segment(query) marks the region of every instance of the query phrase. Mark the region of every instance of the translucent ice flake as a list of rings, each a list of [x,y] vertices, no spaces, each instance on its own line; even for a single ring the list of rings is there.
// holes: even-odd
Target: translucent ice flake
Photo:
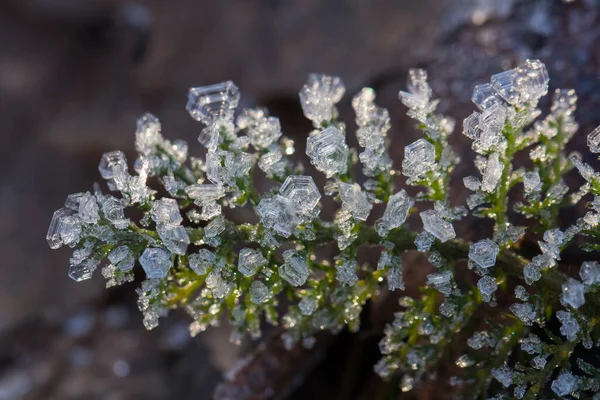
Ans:
[[[201,249],[196,253],[190,254],[188,258],[190,267],[195,273],[201,276],[206,274],[208,269],[214,265],[216,261],[216,255],[211,251],[207,249]]]
[[[512,385],[513,377],[513,371],[508,365],[504,364],[497,368],[492,368],[491,370],[492,376],[502,384],[506,388]]]
[[[266,148],[281,136],[281,126],[278,118],[274,117],[269,117],[265,109],[257,108],[259,109],[245,109],[241,115],[237,119],[237,125],[239,129],[246,130],[246,132],[250,141],[255,148]]]
[[[255,275],[259,269],[267,264],[267,260],[263,256],[258,250],[247,248],[245,248],[240,251],[239,255],[238,264],[238,269],[244,276],[249,277]]]
[[[560,333],[564,336],[570,341],[576,341],[577,337],[580,330],[580,326],[575,317],[571,313],[567,311],[560,310],[556,312],[557,319],[561,322]]]
[[[367,219],[373,205],[368,201],[366,194],[361,189],[359,185],[355,183],[351,184],[339,182],[339,192],[344,208],[348,210],[352,214],[354,218],[364,221]]]
[[[137,123],[136,136],[135,143],[136,149],[140,154],[149,155],[156,152],[156,146],[162,143],[163,139],[161,135],[161,125],[157,117],[149,113],[147,113],[138,118]]]
[[[352,286],[358,281],[358,277],[356,273],[356,261],[352,259],[341,258],[336,264],[336,271],[337,269],[336,279],[343,284],[348,286]]]
[[[567,282],[563,283],[561,287],[562,289],[562,299],[564,303],[576,309],[580,307],[585,304],[585,300],[584,291],[585,289],[584,284],[570,277]]]
[[[419,110],[420,109],[426,112],[432,111],[430,103],[432,91],[427,81],[427,72],[422,69],[410,69],[408,79],[408,92],[400,91],[399,96],[405,106],[411,109]]]
[[[589,148],[592,153],[600,153],[600,126],[596,127],[591,133],[588,134],[587,139],[587,144]]]
[[[182,226],[177,226],[162,224],[157,224],[157,231],[165,247],[172,253],[180,255],[185,255],[187,251],[187,248],[190,243],[189,237],[184,227]]]
[[[434,168],[436,154],[434,145],[422,138],[404,148],[404,159],[402,163],[402,173],[409,178],[417,178],[422,176],[427,172]]]
[[[489,335],[488,333],[484,331],[485,332],[477,332],[472,335],[467,341],[467,345],[471,348],[477,350],[478,350],[488,345],[489,341]]]
[[[405,190],[401,189],[401,190],[389,198],[384,214],[376,223],[376,228],[380,236],[386,236],[388,232],[401,226],[406,220],[410,209],[414,204],[414,200],[408,196]]]
[[[165,277],[172,265],[171,255],[167,250],[156,248],[147,248],[141,256],[139,260],[141,265],[145,272],[148,279],[161,279]]]
[[[578,385],[578,379],[572,373],[567,371],[563,371],[553,382],[552,380],[551,388],[553,392],[562,397],[564,396],[568,396],[576,390]]]
[[[102,200],[101,209],[102,213],[107,220],[117,229],[125,229],[129,224],[129,219],[125,218],[124,209],[124,204],[123,200],[116,198],[112,196],[107,196]]]
[[[445,220],[441,217],[440,213],[434,210],[426,210],[428,211],[421,212],[420,215],[423,223],[424,229],[440,240],[441,242],[445,242],[456,237],[454,229],[451,223]]]
[[[491,84],[483,84],[475,86],[472,97],[472,102],[482,111],[490,107],[495,104],[503,103],[503,101],[492,89]]]
[[[496,261],[496,257],[499,251],[499,246],[493,241],[489,239],[485,239],[471,245],[469,251],[469,259],[482,268],[488,268],[494,265]]]
[[[280,235],[287,238],[291,235],[294,229],[300,222],[295,210],[293,202],[289,199],[280,195],[276,195],[275,197],[262,199],[256,208],[257,212],[261,217],[263,225],[268,228],[273,230]]]
[[[320,132],[312,134],[307,140],[307,144],[306,153],[310,159],[312,165],[328,177],[332,177],[336,174],[344,174],[347,170],[348,156],[349,152],[348,147],[345,141],[344,133],[335,127],[331,126]]]
[[[238,87],[231,81],[224,82],[208,86],[190,88],[188,95],[188,102],[186,108],[192,118],[207,125],[211,125],[219,121],[226,120],[232,120],[234,111],[238,104],[240,97],[240,93]]]
[[[62,208],[54,212],[52,219],[50,223],[46,238],[46,239],[51,249],[57,249],[64,244],[61,235],[61,233],[64,228],[63,222],[64,218],[71,215],[72,211]]]
[[[280,188],[279,192],[282,196],[291,200],[299,214],[307,214],[314,210],[318,203],[321,197],[318,189],[311,176],[291,175],[293,176],[288,176],[283,184]]]
[[[494,153],[489,156],[485,169],[482,182],[481,189],[486,192],[493,192],[496,188],[500,180],[504,167],[502,163],[500,162],[498,153]]]
[[[311,297],[304,297],[298,304],[299,307],[302,314],[307,316],[312,314],[315,311],[317,303],[315,299]]]
[[[536,313],[531,304],[527,303],[519,304],[521,303],[513,303],[509,308],[512,313],[518,318],[527,325],[532,325],[536,318]]]
[[[302,109],[305,116],[315,124],[315,126],[320,126],[324,123],[330,121],[334,118],[335,110],[334,105],[340,101],[345,91],[345,88],[340,78],[319,74],[310,74],[307,82],[302,88],[299,94]]]
[[[600,282],[600,264],[596,261],[586,261],[588,262],[583,262],[580,269],[579,274],[584,284],[589,285],[594,285]]]
[[[74,264],[69,266],[68,273],[68,277],[77,282],[82,282],[80,281],[91,279],[93,273],[97,267],[97,264],[93,260],[87,259],[78,264]]]
[[[482,299],[486,302],[490,302],[494,293],[498,287],[495,280],[492,276],[487,275],[483,277],[478,281],[477,286],[480,292]]]
[[[250,299],[253,303],[257,304],[261,304],[268,299],[270,294],[269,289],[263,282],[259,281],[253,281],[250,287],[249,292]]]
[[[128,167],[127,166],[127,162],[124,153],[120,151],[114,151],[103,154],[101,161],[99,165],[99,171],[102,177],[108,180],[113,179],[115,180],[120,179],[127,174]]]
[[[124,271],[129,271],[133,269],[135,263],[135,259],[133,254],[130,249],[126,246],[119,246],[114,249],[108,254],[108,258],[111,263],[116,266],[119,270]]]
[[[508,70],[492,76],[491,83],[493,90],[501,96],[504,100],[513,105],[518,106],[528,103],[536,105],[539,99],[547,93],[548,88],[549,78],[545,65],[538,60],[528,60],[514,69]]]
[[[285,263],[279,267],[279,276],[293,286],[297,287],[303,285],[308,277],[309,270],[308,265],[304,256],[292,250],[288,250],[283,253],[283,256]]]
[[[434,236],[427,231],[424,231],[416,235],[415,240],[414,242],[418,251],[424,252],[429,251],[429,250],[435,239],[435,236]]]
[[[590,182],[595,175],[596,174],[594,170],[591,166],[586,163],[582,161],[580,154],[572,154],[569,158],[570,160],[577,169],[582,177],[587,181]]]
[[[525,338],[520,339],[519,342],[521,345],[521,349],[531,355],[541,353],[542,349],[542,345],[541,341],[538,336],[533,334],[529,334],[529,336]]]
[[[98,205],[96,201],[96,197],[89,192],[87,192],[79,199],[79,210],[78,215],[81,220],[86,223],[96,223],[100,218],[99,213],[99,209]]]
[[[175,199],[167,198],[162,198],[153,202],[151,212],[150,212],[153,219],[157,224],[162,224],[174,226],[181,224],[183,219],[180,213],[179,205]]]
[[[530,171],[525,173],[523,177],[524,188],[526,194],[537,192],[541,190],[542,186],[541,180],[538,171]]]
[[[480,189],[481,185],[481,181],[477,178],[473,176],[468,176],[463,178],[463,182],[465,187],[470,190],[473,191],[477,191]]]

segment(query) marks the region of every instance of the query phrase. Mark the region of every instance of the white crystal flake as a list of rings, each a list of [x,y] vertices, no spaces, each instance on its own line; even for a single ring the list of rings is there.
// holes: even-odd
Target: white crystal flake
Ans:
[[[591,133],[588,134],[587,139],[587,144],[589,148],[592,153],[600,153],[600,126],[596,127]]]
[[[422,138],[405,147],[404,154],[404,159],[402,163],[402,173],[409,178],[417,178],[422,176],[426,173],[434,168],[436,154],[434,145],[429,142],[425,139]]]
[[[491,370],[492,376],[502,384],[506,388],[512,385],[513,377],[513,371],[508,365],[504,364],[497,368],[492,368]]]
[[[546,94],[548,90],[549,77],[545,65],[538,60],[528,60],[514,69],[508,70],[492,76],[491,81],[492,89],[508,103],[516,106],[520,106],[526,103],[530,103],[535,106],[540,98]]]
[[[416,235],[415,240],[414,242],[418,251],[423,252],[428,252],[435,240],[435,236],[434,236],[430,233],[428,231],[424,231]]]
[[[527,325],[532,325],[536,318],[536,313],[531,304],[527,303],[515,303],[508,307],[512,313],[518,318]]]
[[[440,240],[442,243],[447,241],[456,237],[454,229],[451,223],[445,220],[441,217],[440,213],[435,210],[426,210],[428,211],[421,212],[420,215],[423,223],[424,229]]]
[[[345,139],[344,133],[335,127],[331,126],[321,131],[310,135],[307,141],[306,153],[310,159],[311,164],[318,170],[324,173],[327,177],[331,177],[337,174],[343,174],[347,172],[349,151]]]
[[[413,110],[421,110],[426,113],[432,111],[430,104],[432,94],[432,90],[427,82],[427,72],[422,69],[410,69],[408,79],[408,92],[401,91],[399,95],[404,105]]]
[[[144,251],[139,260],[141,265],[145,272],[148,279],[161,279],[165,277],[172,265],[171,254],[164,249],[154,248],[146,248]]]
[[[372,204],[368,200],[366,195],[357,183],[350,184],[342,182],[339,182],[339,193],[344,207],[351,213],[354,218],[365,221],[368,217],[372,208]]]
[[[119,246],[114,249],[108,254],[108,258],[111,263],[116,266],[119,270],[124,271],[129,271],[133,269],[135,263],[135,259],[133,254],[130,249],[126,246]]]
[[[283,254],[283,256],[285,263],[278,269],[280,277],[293,286],[297,287],[303,285],[308,277],[309,269],[308,265],[305,259],[302,255],[292,250],[286,250]]]
[[[239,255],[238,264],[238,269],[245,277],[250,277],[256,274],[259,269],[267,264],[267,260],[263,256],[258,250],[247,248],[245,248],[240,251]]]
[[[207,249],[201,249],[196,253],[190,254],[188,258],[190,267],[195,273],[201,276],[206,274],[208,269],[214,265],[216,261],[216,255],[211,251]]]
[[[161,125],[157,117],[149,113],[146,113],[137,119],[136,139],[135,140],[136,149],[140,154],[147,155],[153,154],[156,150],[156,146],[160,144],[163,140],[161,133]]]
[[[525,193],[530,193],[537,192],[541,190],[542,186],[541,180],[538,171],[529,171],[524,174],[523,179]]]
[[[356,273],[356,261],[352,259],[346,259],[344,258],[336,263],[336,271],[337,269],[336,279],[343,284],[349,286],[353,286],[358,281],[358,277]]]
[[[585,290],[584,284],[570,277],[566,282],[562,284],[562,299],[564,303],[576,309],[580,307],[585,304],[585,298],[584,294]]]
[[[275,197],[262,199],[256,208],[257,213],[261,216],[262,222],[265,227],[273,230],[280,235],[286,238],[290,236],[295,228],[300,222],[295,210],[293,202],[289,199],[280,195],[276,195]]]
[[[491,267],[495,264],[497,255],[499,251],[499,246],[493,241],[489,239],[485,239],[471,245],[469,251],[469,259],[482,268],[487,268]]]
[[[472,97],[472,102],[482,111],[492,106],[492,105],[502,103],[503,101],[492,89],[491,84],[483,84],[475,86]]]
[[[562,397],[568,396],[576,390],[578,385],[578,381],[576,377],[572,373],[567,371],[563,371],[556,379],[552,381],[551,388],[553,392]]]
[[[317,187],[312,177],[311,176],[291,175],[293,176],[288,176],[278,191],[282,196],[291,200],[299,214],[307,214],[314,210],[320,200],[321,196]]]
[[[180,255],[185,255],[187,251],[187,248],[190,243],[189,237],[184,227],[182,226],[177,226],[162,224],[157,224],[157,231],[165,247],[172,253]]]
[[[477,286],[480,292],[482,299],[486,302],[490,302],[492,297],[496,290],[497,290],[498,286],[495,280],[492,276],[486,275],[488,276],[484,276],[478,281]]]
[[[278,140],[282,133],[279,119],[275,117],[269,117],[266,110],[260,108],[258,109],[245,109],[241,115],[237,119],[237,125],[239,129],[246,130],[249,139],[253,146],[258,149],[267,147]]]
[[[343,96],[345,88],[340,78],[319,74],[310,74],[307,82],[302,88],[299,94],[302,109],[305,116],[317,126],[321,126],[322,124],[333,120],[335,113],[335,104],[339,102]]]
[[[187,110],[194,119],[207,125],[211,125],[222,120],[232,120],[234,111],[238,104],[240,97],[240,93],[238,87],[231,81],[224,82],[208,86],[198,87],[194,87],[189,90],[188,97]]]
[[[269,289],[263,282],[259,281],[252,281],[249,291],[249,295],[252,302],[256,304],[261,304],[268,299],[270,294]]]
[[[157,224],[161,224],[175,226],[179,225],[183,220],[180,211],[179,206],[176,200],[171,198],[162,198],[153,202],[151,212],[150,212],[153,219]]]
[[[376,223],[376,228],[380,236],[386,236],[391,230],[399,227],[404,224],[406,220],[411,207],[414,205],[414,200],[410,197],[408,195],[405,190],[401,189],[400,191],[389,197],[384,214]]]
[[[600,282],[600,263],[596,261],[586,261],[588,262],[583,262],[580,269],[579,274],[584,284],[589,285],[594,285]]]
[[[571,313],[567,311],[560,310],[556,312],[557,318],[561,323],[560,331],[562,335],[566,337],[570,341],[576,341],[577,337],[580,330],[580,326],[575,317]]]
[[[494,153],[489,156],[485,169],[482,182],[481,189],[486,192],[493,192],[496,188],[500,180],[504,167],[502,163],[500,162],[498,153]]]

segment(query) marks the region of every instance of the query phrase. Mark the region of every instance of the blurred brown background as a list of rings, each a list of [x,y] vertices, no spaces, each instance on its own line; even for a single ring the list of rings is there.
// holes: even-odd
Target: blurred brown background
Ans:
[[[392,151],[398,168],[403,146],[418,136],[397,97],[409,67],[427,67],[436,95],[442,98],[441,109],[461,121],[472,109],[468,101],[474,84],[529,57],[541,58],[550,68],[551,88],[574,87],[580,96],[578,116],[583,130],[573,147],[582,147],[585,133],[600,122],[600,0],[576,0],[569,5],[557,0],[524,1],[512,0],[238,0],[216,1],[178,0],[3,0],[0,4],[0,238],[0,399],[208,399],[222,376],[246,350],[229,344],[226,326],[190,340],[185,316],[172,315],[153,332],[145,332],[135,306],[134,285],[104,291],[101,277],[77,284],[66,277],[69,250],[50,251],[44,237],[53,211],[60,207],[68,193],[88,190],[99,177],[96,166],[103,152],[120,149],[132,152],[136,117],[148,110],[161,118],[164,135],[194,142],[200,128],[184,111],[187,87],[233,79],[243,92],[242,106],[266,105],[281,119],[285,134],[297,139],[301,150],[310,125],[302,118],[296,94],[310,72],[337,74],[346,82],[347,95],[340,112],[351,125],[349,99],[361,86],[370,85],[378,91],[378,102],[389,109],[394,121]],[[359,398],[359,390],[340,390],[340,381],[311,376],[302,388],[303,398]],[[453,140],[468,160],[470,149],[458,127]],[[420,396],[436,398],[435,388],[423,388]],[[342,365],[347,361],[340,355],[331,365]],[[367,367],[365,380],[377,381]],[[458,168],[461,176],[468,165]]]

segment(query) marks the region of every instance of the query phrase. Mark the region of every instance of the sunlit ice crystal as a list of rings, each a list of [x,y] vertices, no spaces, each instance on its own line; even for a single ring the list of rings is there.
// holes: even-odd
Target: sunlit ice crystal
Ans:
[[[73,211],[63,208],[62,208],[54,212],[52,219],[50,223],[46,238],[46,239],[51,249],[57,249],[64,244],[61,235],[62,230],[64,229],[63,222],[64,218],[73,214]]]
[[[508,365],[504,364],[501,366],[496,368],[492,368],[491,371],[492,376],[502,384],[506,388],[512,385],[513,377],[513,371]]]
[[[154,201],[152,205],[151,214],[152,217],[157,224],[175,225],[179,225],[183,221],[177,201],[175,199],[167,198],[161,198],[161,199]]]
[[[500,161],[498,153],[494,153],[489,156],[485,169],[483,176],[482,182],[481,189],[486,192],[491,192],[495,190],[500,180],[504,167],[504,166]]]
[[[524,174],[523,178],[524,188],[526,193],[530,193],[540,191],[542,186],[540,177],[538,171],[529,171]]]
[[[432,234],[427,231],[424,231],[416,235],[415,240],[414,242],[416,246],[418,251],[424,252],[429,251],[429,250],[435,239],[436,238]]]
[[[482,268],[487,268],[491,267],[495,264],[497,255],[499,251],[499,246],[493,241],[489,239],[484,239],[480,241],[471,245],[469,251],[469,259]]]
[[[492,276],[487,275],[483,277],[478,281],[477,286],[480,292],[482,299],[486,302],[490,302],[492,297],[496,290],[497,290],[498,286],[495,280]]]
[[[185,187],[184,191],[191,199],[195,200],[197,204],[202,205],[206,203],[210,203],[215,201],[225,196],[224,188],[220,185],[209,183],[204,184],[193,184]]]
[[[509,308],[512,313],[518,318],[527,325],[532,325],[536,318],[536,313],[531,304],[527,303],[519,304],[521,303],[513,303]]]
[[[81,220],[86,223],[96,223],[100,219],[99,212],[99,208],[96,199],[96,197],[89,192],[87,192],[79,199],[79,210],[78,215]]]
[[[296,213],[293,202],[289,199],[280,195],[276,195],[275,197],[269,198],[263,198],[259,203],[256,209],[258,214],[261,216],[262,222],[265,227],[273,230],[280,235],[287,238],[291,235],[294,229],[300,222],[300,220]]]
[[[116,198],[112,196],[107,196],[103,200],[101,209],[104,216],[110,223],[118,229],[122,229],[126,228],[129,224],[129,219],[125,218],[123,200]]]
[[[472,335],[467,341],[467,345],[471,348],[477,350],[478,350],[488,345],[489,341],[489,335],[488,333],[484,331],[485,332],[477,332]]]
[[[531,103],[535,105],[539,99],[546,94],[548,89],[549,77],[545,65],[538,60],[527,60],[517,67],[492,76],[491,81],[492,88],[506,101],[510,104],[515,105],[520,105],[526,103]]]
[[[84,280],[91,279],[93,273],[97,267],[97,264],[93,260],[87,259],[78,264],[74,264],[70,265],[68,272],[68,276],[73,280],[77,282],[80,282]]]
[[[475,86],[472,97],[472,101],[480,110],[484,110],[488,108],[495,104],[500,104],[504,102],[496,93],[492,88],[491,84],[483,84]]]
[[[531,361],[532,366],[538,370],[543,370],[547,363],[546,357],[541,355],[533,358]]]
[[[158,248],[146,248],[144,251],[139,260],[141,265],[145,272],[148,279],[161,279],[165,277],[172,265],[171,254],[166,250]]]
[[[577,337],[580,330],[580,326],[575,317],[571,313],[567,311],[560,310],[556,312],[557,319],[561,322],[560,333],[564,336],[570,341],[576,341]]]
[[[443,219],[438,211],[432,210],[426,210],[428,211],[421,212],[420,215],[423,223],[424,229],[440,240],[441,242],[445,242],[456,237],[454,229],[451,223]]]
[[[587,261],[582,263],[579,274],[584,284],[588,285],[592,285],[600,283],[600,264],[596,261]]]
[[[188,102],[186,108],[192,118],[207,125],[211,125],[222,120],[231,120],[240,98],[240,93],[238,87],[231,81],[224,82],[212,85],[199,87],[194,87],[189,90],[188,97]]]
[[[149,113],[146,113],[137,119],[136,140],[135,139],[136,150],[140,153],[146,155],[153,154],[156,150],[156,146],[162,143],[163,139],[161,133],[161,125],[157,117]]]
[[[402,173],[409,178],[416,178],[423,175],[434,167],[436,154],[434,145],[422,138],[405,147],[404,152],[404,159],[402,163]]]
[[[259,269],[267,264],[267,260],[263,256],[258,250],[247,248],[243,248],[239,253],[238,265],[238,269],[245,277],[250,277],[256,274]]]
[[[371,88],[364,88],[352,99],[352,106],[355,112],[357,125],[360,127],[372,126],[376,131],[382,135],[384,135],[390,127],[390,118],[387,110],[379,107],[374,103],[376,95],[374,90]],[[360,135],[357,133],[359,144],[363,147],[367,146],[368,137],[362,137],[362,144]]]
[[[405,288],[402,271],[402,265],[398,256],[398,262],[394,263],[389,269],[386,278],[387,278],[388,288],[389,291],[393,291],[399,289],[404,290]]]
[[[224,298],[230,293],[233,288],[232,276],[230,271],[226,268],[222,266],[216,267],[207,275],[206,280],[206,285],[211,291],[214,297],[219,298]]]
[[[519,342],[521,345],[521,349],[531,355],[538,354],[542,352],[542,345],[541,341],[539,337],[533,334],[529,334],[529,336],[525,338],[520,339]]]
[[[204,229],[204,233],[205,237],[212,238],[216,237],[224,231],[226,227],[225,224],[225,220],[223,216],[218,216],[209,223]]]
[[[312,211],[317,205],[321,197],[318,189],[312,177],[310,176],[293,175],[288,176],[278,191],[282,196],[291,200],[299,214],[306,214]]]
[[[253,303],[257,304],[261,304],[269,298],[270,293],[269,289],[263,282],[257,281],[253,281],[250,287],[249,292],[250,298]]]
[[[188,245],[190,244],[190,240],[188,234],[183,226],[175,226],[163,224],[157,224],[157,231],[165,247],[172,253],[182,255],[186,254]]]
[[[317,304],[316,300],[312,297],[304,297],[298,304],[300,310],[303,315],[310,315],[315,311]]]
[[[345,89],[343,83],[339,77],[334,77],[321,74],[310,74],[307,82],[302,88],[299,94],[302,109],[305,116],[317,126],[332,120],[334,116],[334,106],[342,99]]]
[[[475,111],[473,113],[463,120],[463,134],[469,138],[473,140],[478,140],[481,133],[480,125],[480,121],[481,113]]]
[[[119,246],[114,249],[108,254],[108,258],[111,263],[116,266],[119,270],[124,271],[129,271],[133,269],[135,262],[135,258],[133,254],[130,249],[126,246]]]
[[[576,390],[578,385],[578,380],[571,372],[567,371],[563,371],[556,379],[552,381],[551,388],[553,392],[562,397],[568,396]]]
[[[544,254],[550,257],[550,261],[551,265],[555,265],[553,260],[560,260],[560,255],[561,247],[566,243],[567,239],[564,233],[558,229],[550,229],[552,230],[545,231],[543,237],[544,241],[539,241],[540,248]]]
[[[595,172],[593,168],[584,162],[582,160],[579,154],[573,153],[575,154],[570,155],[569,159],[577,169],[582,177],[587,181],[590,182],[594,176]]]
[[[279,267],[279,276],[293,286],[297,287],[303,285],[308,277],[309,268],[304,256],[292,250],[286,250],[283,254],[283,256],[285,263]]]
[[[410,109],[427,109],[429,112],[429,104],[431,99],[432,91],[427,81],[427,72],[422,69],[410,69],[407,83],[408,87],[408,92],[400,91],[399,96],[403,103]]]
[[[266,110],[258,108],[260,109],[245,109],[243,113],[237,118],[237,125],[239,129],[247,130],[245,131],[252,144],[255,148],[265,148],[278,139],[282,135],[279,119],[275,117],[268,117]]]
[[[367,219],[373,205],[368,201],[366,194],[361,189],[359,185],[355,183],[351,184],[339,182],[339,193],[344,207],[352,214],[354,218],[364,221]]]
[[[190,254],[188,258],[190,267],[195,273],[201,276],[206,274],[208,269],[214,265],[216,260],[216,255],[211,251],[207,249],[201,249],[196,253]]]
[[[111,180],[115,182],[117,188],[120,189],[125,186],[128,175],[127,159],[122,151],[114,151],[103,154],[98,168],[101,175],[104,179]]]
[[[587,144],[589,148],[592,153],[600,153],[600,126],[596,127],[591,133],[588,134],[587,139]]]
[[[344,133],[335,127],[331,126],[322,131],[309,136],[307,143],[306,153],[310,159],[311,163],[320,171],[324,173],[327,177],[331,177],[336,174],[344,174],[347,170],[348,157],[349,151],[345,139]]]
[[[585,304],[585,298],[584,293],[585,289],[584,284],[570,277],[566,282],[562,284],[562,299],[564,303],[576,309],[580,307]]]
[[[345,285],[352,286],[358,281],[358,277],[356,273],[356,262],[355,260],[343,258],[336,263],[336,271],[337,269],[336,279],[340,282]]]
[[[414,205],[414,200],[410,197],[408,195],[405,190],[402,189],[390,197],[383,215],[376,223],[377,230],[380,236],[384,236],[391,230],[400,227],[406,220],[411,207]]]

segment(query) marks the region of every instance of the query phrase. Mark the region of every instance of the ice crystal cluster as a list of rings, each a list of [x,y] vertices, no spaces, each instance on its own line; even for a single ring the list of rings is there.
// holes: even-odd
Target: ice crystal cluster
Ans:
[[[460,159],[447,141],[457,125],[452,118],[436,113],[437,105],[424,70],[411,69],[406,90],[398,94],[422,134],[405,148],[402,162],[389,158],[390,114],[377,104],[374,89],[364,88],[349,102],[354,110],[359,151],[348,148],[348,126],[339,119],[337,107],[344,100],[345,88],[339,77],[313,74],[299,93],[301,108],[314,127],[306,136],[306,157],[322,177],[311,177],[294,158],[294,141],[283,136],[279,120],[262,108],[238,110],[240,91],[232,81],[191,88],[186,111],[200,123],[198,140],[206,149],[205,159],[189,156],[187,142],[166,140],[159,120],[150,113],[138,118],[135,145],[138,153],[132,164],[120,150],[104,154],[98,168],[106,189],[97,184],[89,192],[72,194],[52,218],[46,239],[52,249],[67,246],[73,249],[68,275],[76,281],[87,280],[99,268],[109,287],[133,281],[135,276],[144,277],[137,291],[145,326],[150,330],[175,307],[191,315],[190,332],[193,336],[228,319],[233,327],[231,340],[261,336],[261,317],[284,328],[284,346],[313,345],[317,331],[360,330],[360,313],[367,302],[387,287],[388,293],[404,290],[405,253],[421,252],[431,265],[416,298],[402,297],[393,321],[386,327],[379,347],[383,356],[374,368],[381,377],[395,381],[405,393],[426,380],[447,378],[452,391],[465,398],[600,398],[600,366],[598,362],[600,290],[600,174],[577,153],[566,154],[567,144],[579,129],[574,117],[577,97],[573,90],[555,89],[549,112],[543,117],[538,104],[550,89],[547,69],[539,60],[528,60],[475,87],[472,98],[475,108],[459,129],[472,143],[476,175],[456,177],[469,193],[465,205],[452,203],[450,193],[452,173]],[[486,237],[458,239],[460,219],[489,219],[495,228]],[[240,223],[231,210],[242,206],[256,213],[255,223]],[[332,219],[319,216],[324,196],[339,204]],[[587,204],[589,210],[578,219],[558,222],[561,209],[572,206],[571,216]],[[586,137],[591,154],[600,153],[600,126]],[[577,180],[574,166],[585,182],[578,190],[567,185],[566,174]],[[260,194],[253,183],[256,177],[270,181],[269,189]],[[369,247],[372,264],[357,259],[358,248]],[[324,244],[338,248],[333,259],[322,258]],[[440,360],[455,359],[455,365],[439,370]],[[528,161],[515,163],[516,154],[528,155]],[[328,180],[322,189],[315,182]]]

